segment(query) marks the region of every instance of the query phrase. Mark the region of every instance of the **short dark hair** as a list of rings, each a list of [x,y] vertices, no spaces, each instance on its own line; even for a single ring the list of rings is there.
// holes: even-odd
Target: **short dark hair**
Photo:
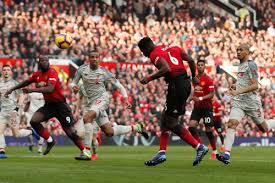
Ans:
[[[140,48],[144,48],[148,46],[146,45],[154,44],[150,37],[146,37],[142,38],[138,43],[138,47]]]
[[[206,64],[206,61],[202,59],[199,59],[197,62],[197,64],[201,62],[205,64]]]
[[[2,69],[6,67],[10,67],[8,68],[12,69],[12,66],[8,64],[4,64],[2,67]]]

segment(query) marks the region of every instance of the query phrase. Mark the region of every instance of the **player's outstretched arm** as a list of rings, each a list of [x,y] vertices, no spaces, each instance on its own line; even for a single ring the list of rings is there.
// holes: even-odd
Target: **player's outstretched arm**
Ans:
[[[171,70],[168,64],[164,59],[160,58],[157,63],[156,66],[158,69],[158,71],[150,76],[141,80],[140,82],[143,84],[146,84],[153,80],[157,79],[161,77],[165,76],[165,74],[166,74],[171,71]]]
[[[29,85],[34,82],[30,80],[25,80],[23,81],[17,85],[8,90],[5,94],[6,97],[8,97],[8,95],[12,93],[14,91],[18,89],[20,89]]]
[[[52,83],[48,83],[48,85],[43,87],[38,88],[26,89],[22,89],[24,92],[25,93],[37,92],[40,93],[52,93],[54,90],[55,86],[56,85]]]

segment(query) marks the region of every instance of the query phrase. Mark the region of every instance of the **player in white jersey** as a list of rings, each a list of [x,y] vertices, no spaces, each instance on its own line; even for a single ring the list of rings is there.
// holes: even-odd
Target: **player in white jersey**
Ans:
[[[84,113],[83,117],[85,132],[84,138],[85,146],[85,151],[78,157],[75,158],[78,160],[91,160],[91,156],[90,152],[91,146],[91,136],[93,132],[93,128],[92,124],[95,120],[105,134],[110,137],[112,136],[125,134],[133,132],[137,132],[142,134],[146,138],[148,138],[148,134],[144,130],[142,124],[138,124],[125,126],[121,125],[112,126],[108,118],[106,110],[109,104],[109,96],[106,90],[105,83],[110,82],[119,89],[124,98],[124,105],[129,109],[131,108],[131,104],[128,102],[128,98],[126,90],[121,84],[108,70],[104,68],[99,66],[99,53],[95,51],[89,52],[89,64],[85,64],[80,67],[77,71],[74,78],[72,86],[74,92],[78,92],[81,89],[78,85],[80,78],[83,82],[83,87],[87,95],[87,99],[89,102],[89,106]]]
[[[78,119],[79,119],[80,113],[82,106],[82,104],[84,108],[83,113],[85,113],[88,111],[89,111],[90,106],[90,102],[87,97],[87,94],[82,84],[80,87],[79,94],[75,111],[76,111],[75,114],[76,119]],[[97,134],[99,130],[99,127],[97,123],[95,122],[92,123],[93,127],[92,142],[92,154],[91,159],[93,160],[97,160],[99,159],[97,151],[98,151],[98,145]],[[84,133],[85,133],[83,117],[79,120],[78,120],[77,127],[76,127],[79,136],[84,138]]]
[[[235,86],[231,86],[229,92],[232,96],[232,102],[231,111],[229,116],[229,120],[227,124],[228,128],[226,133],[225,144],[225,154],[217,154],[217,159],[225,164],[230,164],[230,154],[232,146],[234,142],[236,128],[241,120],[246,115],[250,117],[262,132],[267,132],[271,129],[275,128],[275,120],[273,119],[265,121],[262,106],[261,101],[256,92],[258,88],[258,69],[256,63],[252,60],[249,59],[249,44],[241,44],[237,49],[237,56],[240,61],[237,78]]]
[[[2,69],[2,78],[0,82],[0,135],[0,159],[3,158],[7,158],[6,154],[5,153],[5,145],[4,132],[7,127],[11,128],[13,134],[16,138],[23,137],[33,134],[33,131],[28,129],[18,129],[19,125],[18,108],[18,102],[17,102],[22,95],[21,94],[20,90],[15,91],[11,93],[12,94],[6,97],[5,95],[4,95],[7,90],[12,87],[18,84],[18,82],[12,79],[12,69],[10,65],[4,65]]]
[[[31,127],[30,122],[33,115],[40,107],[44,106],[45,101],[44,100],[43,95],[42,93],[38,93],[34,92],[35,93],[29,93],[26,98],[27,100],[27,102],[25,106],[24,110],[27,120],[27,125],[30,129]],[[44,140],[42,137],[40,137],[38,143],[38,153],[42,153],[42,151]],[[33,137],[31,134],[29,137],[28,135],[29,145],[29,150],[32,151],[33,145]]]

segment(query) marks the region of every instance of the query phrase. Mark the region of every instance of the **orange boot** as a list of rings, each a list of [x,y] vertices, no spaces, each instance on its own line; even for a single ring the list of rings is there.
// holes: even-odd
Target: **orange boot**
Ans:
[[[213,151],[211,154],[210,158],[211,160],[215,160],[216,158],[216,152]]]
[[[220,148],[220,152],[225,152],[225,148],[223,144]]]
[[[92,154],[91,159],[92,160],[99,160],[99,158],[97,154]]]

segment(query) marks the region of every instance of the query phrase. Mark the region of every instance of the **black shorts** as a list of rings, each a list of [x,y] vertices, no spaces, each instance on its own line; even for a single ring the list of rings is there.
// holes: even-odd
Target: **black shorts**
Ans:
[[[199,122],[201,118],[202,118],[205,125],[206,126],[211,127],[213,123],[212,121],[213,117],[213,111],[212,109],[202,108],[194,108],[192,112],[190,120],[194,120]]]
[[[45,121],[46,121],[54,117],[57,118],[60,123],[61,123],[62,127],[70,127],[74,125],[75,123],[75,121],[73,117],[71,109],[67,103],[63,102],[55,102],[57,103],[51,102],[53,103],[45,103],[45,105],[37,110],[37,112],[39,112],[43,113],[45,117]]]
[[[188,98],[191,92],[191,83],[189,79],[186,75],[179,75],[181,76],[177,76],[176,78],[169,82],[168,87],[168,92],[166,98],[166,100],[165,113],[173,117],[177,117],[184,114],[185,112],[186,101]]]
[[[213,120],[213,123],[214,127],[218,133],[222,133],[223,129],[222,128],[222,122],[219,120]]]

